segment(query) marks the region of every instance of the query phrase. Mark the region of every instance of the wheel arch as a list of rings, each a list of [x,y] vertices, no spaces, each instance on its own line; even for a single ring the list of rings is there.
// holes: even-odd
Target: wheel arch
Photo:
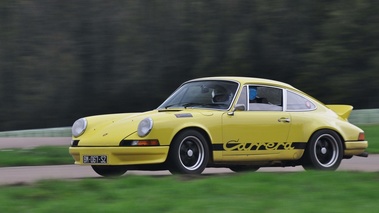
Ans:
[[[336,134],[339,138],[341,141],[343,150],[347,149],[346,148],[345,145],[345,141],[341,134],[336,130],[331,128],[323,128],[315,130],[310,136],[309,136],[306,147],[308,147],[308,145],[310,141],[313,136],[314,135],[318,132],[323,131],[331,131],[335,133],[336,133]]]

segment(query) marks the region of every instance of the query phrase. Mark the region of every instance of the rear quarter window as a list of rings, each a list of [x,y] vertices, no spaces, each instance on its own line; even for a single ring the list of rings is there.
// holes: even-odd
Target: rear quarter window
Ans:
[[[287,91],[287,110],[290,111],[307,111],[316,109],[316,107],[314,103],[308,99],[296,93],[289,91]]]

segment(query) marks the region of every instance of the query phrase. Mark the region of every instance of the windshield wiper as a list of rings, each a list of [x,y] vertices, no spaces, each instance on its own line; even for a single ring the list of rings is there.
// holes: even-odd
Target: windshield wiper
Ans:
[[[197,103],[186,103],[181,105],[185,108],[193,106],[206,106],[209,104]]]
[[[199,106],[205,107],[203,106],[208,106],[211,104],[197,103],[186,103],[182,104],[172,104],[165,106],[165,110],[166,109],[170,108],[174,106],[188,108],[186,107]]]
[[[173,106],[178,105],[176,104],[171,104],[166,106],[165,105],[165,109],[167,109]]]

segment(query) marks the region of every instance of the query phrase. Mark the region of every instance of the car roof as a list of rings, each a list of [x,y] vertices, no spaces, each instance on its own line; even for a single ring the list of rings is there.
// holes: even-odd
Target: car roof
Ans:
[[[209,77],[199,78],[188,81],[189,82],[193,81],[208,80],[217,80],[230,81],[234,81],[238,82],[242,85],[247,84],[261,84],[266,85],[275,86],[283,88],[289,88],[294,90],[298,90],[289,84],[274,80],[267,79],[261,78],[245,77],[225,76],[220,76],[216,77]]]

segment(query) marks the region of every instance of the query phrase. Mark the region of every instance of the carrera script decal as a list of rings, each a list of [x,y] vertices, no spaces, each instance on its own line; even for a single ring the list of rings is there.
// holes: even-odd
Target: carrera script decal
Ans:
[[[292,150],[296,148],[298,148],[291,142],[239,142],[239,138],[238,140],[231,140],[226,143],[223,144],[223,149],[226,151],[249,151],[268,150]]]

